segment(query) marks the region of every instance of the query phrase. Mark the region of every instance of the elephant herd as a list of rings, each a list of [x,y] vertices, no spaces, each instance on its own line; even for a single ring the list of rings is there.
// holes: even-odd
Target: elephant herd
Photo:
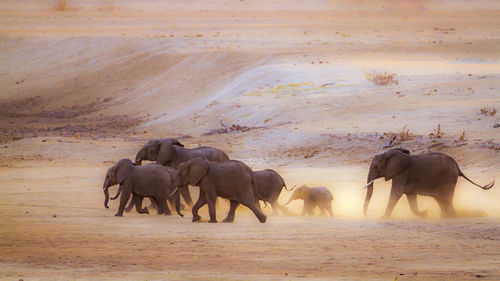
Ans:
[[[259,200],[270,203],[275,215],[280,211],[284,214],[290,213],[285,206],[280,205],[277,200],[283,188],[288,189],[282,177],[275,171],[270,169],[254,171],[241,161],[230,160],[226,153],[218,149],[204,146],[191,149],[187,148],[176,139],[165,139],[152,139],[140,148],[133,163],[130,159],[122,159],[107,170],[103,186],[105,197],[104,206],[108,208],[110,186],[119,185],[118,193],[111,200],[116,199],[121,194],[118,210],[115,216],[122,216],[124,210],[129,211],[135,206],[138,213],[149,213],[148,207],[142,207],[142,202],[145,197],[149,198],[159,214],[171,215],[170,205],[175,207],[177,213],[181,216],[181,195],[187,205],[192,207],[193,222],[201,220],[198,210],[207,203],[211,222],[216,223],[216,198],[221,197],[230,200],[230,208],[224,222],[234,222],[236,208],[241,204],[250,209],[262,224],[267,218],[260,208]],[[442,216],[449,217],[457,215],[452,204],[453,195],[458,176],[462,177],[485,190],[493,187],[494,181],[485,186],[478,185],[466,177],[459,168],[455,160],[449,156],[441,153],[432,153],[412,156],[407,149],[396,148],[374,156],[369,170],[367,182],[367,192],[364,205],[364,213],[366,217],[368,207],[373,191],[373,180],[383,177],[386,181],[392,179],[392,186],[388,205],[384,217],[389,218],[395,205],[403,193],[407,196],[412,212],[419,216],[426,217],[426,212],[418,210],[416,196],[420,195],[433,196],[442,209]],[[297,199],[304,200],[302,215],[313,214],[316,207],[333,217],[332,207],[333,195],[326,187],[310,187],[303,185],[295,190],[286,205]],[[187,185],[198,186],[200,190],[197,202],[194,204]],[[156,163],[141,165],[145,159]],[[125,207],[131,196],[131,202]]]

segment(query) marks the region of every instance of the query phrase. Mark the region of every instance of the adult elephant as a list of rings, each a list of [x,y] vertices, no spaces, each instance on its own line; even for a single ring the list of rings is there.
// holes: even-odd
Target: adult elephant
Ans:
[[[126,204],[132,193],[136,207],[137,213],[148,213],[148,209],[141,206],[143,198],[147,197],[153,200],[158,207],[158,214],[166,213],[168,206],[166,203],[168,195],[172,190],[172,179],[169,172],[166,167],[156,164],[152,164],[141,166],[135,166],[131,160],[127,159],[123,159],[107,170],[103,186],[105,196],[104,207],[109,208],[107,204],[109,200],[109,187],[117,184],[121,185],[123,190],[121,195],[119,208],[115,216],[122,216]],[[176,191],[176,210],[179,215],[184,216],[180,213],[179,198],[179,193]]]
[[[314,215],[314,210],[317,206],[323,215],[327,211],[332,217],[333,215],[332,206],[333,196],[331,192],[325,187],[310,187],[303,185],[296,189],[288,201],[285,206],[294,200],[300,199],[304,200],[302,215],[308,214],[310,215]]]
[[[168,166],[177,169],[180,164],[196,157],[203,157],[214,162],[223,162],[229,160],[229,157],[222,151],[216,148],[204,146],[192,149],[186,148],[176,139],[167,138],[163,139],[153,139],[144,144],[138,152],[135,159],[135,164],[140,165],[144,159],[145,160],[154,161],[165,166]],[[188,206],[192,206],[192,200],[187,185],[179,188],[181,195]]]
[[[487,185],[481,186],[473,182],[465,176],[458,166],[457,162],[451,157],[442,153],[432,153],[417,155],[411,155],[407,149],[396,148],[374,156],[371,163],[366,186],[368,188],[364,204],[364,214],[366,217],[368,207],[373,191],[373,180],[383,177],[387,181],[392,179],[392,184],[389,201],[383,218],[389,218],[395,205],[402,195],[406,194],[408,200],[413,213],[418,216],[425,217],[427,212],[418,211],[417,200],[417,195],[431,196],[436,200],[441,209],[441,217],[448,217],[457,216],[452,203],[455,188],[458,176],[461,176],[473,184],[485,190],[489,189],[494,186],[494,181]]]
[[[177,170],[173,168],[164,166],[168,172],[169,172],[171,180],[171,188],[170,192],[176,188],[180,187],[180,183],[177,176]],[[127,212],[130,212],[134,206],[136,202],[132,199],[124,210]],[[167,200],[170,205],[171,206],[175,208],[176,204],[176,200],[173,196],[169,196]],[[121,193],[123,189],[123,185],[120,185],[116,195],[115,196],[110,198],[110,200],[114,200],[118,198]],[[151,207],[158,209],[158,207],[156,204],[154,200],[153,201],[152,199],[150,208]],[[171,212],[167,205],[165,209],[165,214],[167,215],[171,215]],[[182,209],[184,204],[180,204],[180,208]],[[160,165],[155,163],[153,164],[147,164],[150,165]]]
[[[219,196],[230,200],[231,208],[236,208],[240,203],[252,210],[261,223],[265,222],[267,217],[262,212],[258,200],[263,198],[258,193],[254,180],[253,171],[246,165],[240,161],[230,160],[220,163],[209,161],[200,157],[196,157],[181,164],[178,169],[178,175],[182,184],[186,185],[188,184],[200,187],[200,194],[198,200],[194,205],[192,209],[193,217],[192,221],[195,222],[201,219],[198,213],[199,208],[208,203],[210,222],[217,223],[216,216],[215,203],[217,196]],[[226,223],[230,220],[224,220]]]
[[[271,204],[273,211],[273,215],[277,215],[279,210],[286,215],[290,213],[287,208],[278,203],[278,199],[284,186],[284,188],[289,191],[294,189],[288,189],[282,177],[275,171],[271,169],[264,169],[266,170],[256,171],[253,173],[256,186],[258,192],[263,199]],[[229,212],[224,222],[230,222],[234,221],[235,212],[237,205],[231,205]]]

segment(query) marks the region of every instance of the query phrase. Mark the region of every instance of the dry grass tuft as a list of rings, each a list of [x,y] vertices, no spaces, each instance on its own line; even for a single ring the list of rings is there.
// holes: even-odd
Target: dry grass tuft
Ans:
[[[396,75],[395,73],[391,73],[383,72],[385,73],[380,73],[373,71],[372,73],[366,74],[366,78],[370,81],[377,85],[389,85],[393,84],[397,85],[398,84],[398,80],[396,79]]]
[[[442,138],[444,136],[444,132],[441,129],[440,124],[438,124],[437,128],[431,133],[429,135],[430,138]]]
[[[466,138],[465,131],[463,131],[463,133],[459,136],[458,141],[463,142],[467,140]]]
[[[53,9],[56,11],[66,11],[68,9],[67,2],[66,0],[55,0],[55,2],[53,6]]]
[[[413,140],[414,138],[413,134],[411,133],[407,127],[407,125],[405,125],[402,129],[400,133],[399,134],[399,139],[401,142],[409,140]]]
[[[495,116],[497,112],[497,109],[493,107],[489,108],[490,107],[484,107],[480,109],[480,113],[487,116],[489,115],[490,116]]]

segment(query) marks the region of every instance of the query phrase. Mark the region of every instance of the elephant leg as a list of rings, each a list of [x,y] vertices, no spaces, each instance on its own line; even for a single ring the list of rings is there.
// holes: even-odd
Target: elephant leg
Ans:
[[[132,198],[132,201],[131,199],[128,205],[125,209],[126,212],[130,212],[134,206],[135,202],[134,198]]]
[[[427,211],[420,211],[418,210],[417,199],[417,195],[415,194],[406,194],[411,210],[416,216],[422,217],[426,217],[427,215]]]
[[[158,210],[158,205],[154,198],[150,198],[151,203],[149,207],[150,208],[152,208]]]
[[[442,196],[436,196],[435,198],[439,205],[441,209],[441,217],[447,218],[456,216],[456,212],[452,204],[452,199],[448,197]]]
[[[131,189],[129,188],[124,187],[120,200],[120,204],[117,213],[116,212],[115,216],[123,216],[123,213],[125,206],[129,199],[131,195]]]
[[[132,202],[134,202],[136,207],[136,211],[140,214],[145,214],[143,213],[149,214],[148,207],[142,208],[142,202],[144,197],[135,194],[134,193]]]
[[[224,222],[233,222],[235,217],[235,211],[239,205],[240,204],[239,202],[234,200],[230,200],[230,209],[227,216],[223,221]]]
[[[215,203],[217,196],[217,195],[214,189],[206,189],[205,192],[206,200],[208,204],[209,214],[210,218],[209,222],[212,223],[217,223],[216,216],[216,212]]]
[[[401,197],[403,195],[402,188],[401,189],[392,187],[388,204],[384,215],[382,218],[383,219],[389,219],[395,206],[397,202]]]
[[[261,223],[265,223],[267,219],[267,217],[262,211],[260,207],[260,205],[253,203],[243,203],[242,201],[242,204],[250,209],[254,213]]]
[[[278,215],[278,209],[277,202],[275,201],[270,203],[272,207],[272,215]]]
[[[200,192],[197,202],[193,205],[192,210],[193,217],[192,221],[195,222],[201,219],[201,218],[198,213],[198,210],[207,203],[205,193],[201,189]]]
[[[182,197],[188,206],[190,207],[194,204],[193,203],[189,190],[188,186],[184,186],[186,187],[182,187],[179,189]]]
[[[324,207],[323,203],[319,204],[318,205],[318,206],[320,210],[320,215],[322,216],[326,216],[325,205]]]
[[[163,200],[165,201],[164,212],[163,214],[166,215],[171,216],[172,214],[168,204],[167,200]],[[174,199],[174,203],[175,205],[175,201]]]
[[[288,211],[287,207],[284,206],[280,204],[276,201],[276,205],[279,210],[285,215],[289,215],[292,213]]]
[[[333,216],[334,218],[334,215],[332,209],[332,203],[330,200],[327,204],[327,210],[332,218]]]
[[[304,203],[302,211],[302,216],[305,216],[308,211],[309,207],[309,206],[308,202],[304,200]]]

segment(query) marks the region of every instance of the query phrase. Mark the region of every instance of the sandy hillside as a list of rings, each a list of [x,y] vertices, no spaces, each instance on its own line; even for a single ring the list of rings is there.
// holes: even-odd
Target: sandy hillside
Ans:
[[[493,1],[307,1],[205,1],[201,4],[189,1],[88,0],[84,1],[8,0],[0,2],[0,254],[0,280],[128,279],[211,280],[395,280],[500,280],[500,188],[483,191],[459,178],[454,203],[462,218],[440,220],[438,204],[431,198],[418,197],[419,207],[430,211],[431,219],[419,219],[411,214],[406,198],[401,198],[390,221],[379,220],[388,201],[390,182],[377,180],[367,219],[361,214],[370,159],[395,135],[394,146],[409,148],[413,154],[436,151],[453,155],[466,175],[483,185],[500,177],[500,71],[500,3]],[[335,194],[334,217],[269,216],[266,224],[260,224],[246,208],[239,207],[235,224],[191,223],[191,210],[184,210],[185,218],[126,213],[121,219],[112,216],[119,205],[113,200],[108,210],[103,207],[102,181],[107,168],[121,158],[133,158],[141,145],[153,137],[178,137],[188,148],[206,144],[225,150],[231,158],[242,160],[254,169],[272,168],[279,171],[289,186],[304,184],[326,186]],[[374,74],[395,74],[391,84],[377,85],[373,80]],[[220,221],[229,208],[223,200],[217,213]],[[289,204],[295,213],[301,213],[301,201]],[[285,191],[279,200],[284,203],[291,194]],[[433,139],[438,127],[444,135]],[[204,219],[209,216],[205,206],[201,212]],[[233,132],[222,132],[232,126]]]

